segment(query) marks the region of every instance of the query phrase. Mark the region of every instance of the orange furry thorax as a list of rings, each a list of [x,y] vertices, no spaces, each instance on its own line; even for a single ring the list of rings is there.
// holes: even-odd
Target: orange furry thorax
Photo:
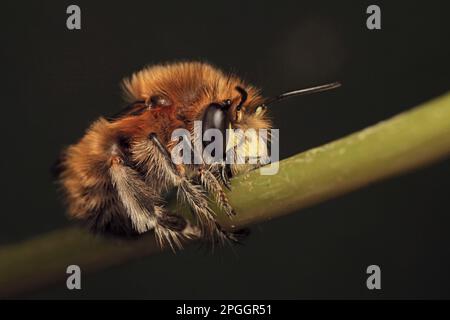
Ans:
[[[151,132],[157,133],[165,143],[169,143],[171,132],[179,127],[191,131],[194,121],[201,120],[204,109],[212,102],[218,102],[230,98],[235,105],[239,99],[235,87],[240,86],[245,88],[249,94],[247,105],[251,107],[261,104],[264,100],[259,94],[259,90],[246,84],[235,75],[227,75],[207,64],[196,62],[185,62],[175,64],[154,66],[143,69],[124,80],[122,85],[128,102],[141,101],[146,101],[151,95],[158,94],[165,96],[171,101],[171,106],[165,107],[158,107],[137,117],[123,119],[117,122],[114,127],[121,133],[128,135],[146,136]],[[270,128],[269,120],[264,117],[247,116],[240,124],[235,123],[237,128]]]

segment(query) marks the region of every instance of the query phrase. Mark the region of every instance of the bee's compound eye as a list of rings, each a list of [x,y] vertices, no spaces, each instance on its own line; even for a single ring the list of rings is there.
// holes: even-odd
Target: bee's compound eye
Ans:
[[[223,149],[222,151],[222,155],[225,156],[226,138],[226,132],[229,122],[229,121],[226,109],[223,105],[215,103],[211,103],[207,108],[203,116],[202,129],[203,135],[205,138],[205,135],[209,129],[214,129],[219,130],[222,136],[223,141],[222,145]],[[203,140],[202,138],[203,142],[203,146],[205,147],[211,143],[207,141],[209,139]],[[214,141],[218,138],[214,133]],[[214,150],[214,157],[221,155],[216,154]]]
[[[202,125],[203,131],[204,132],[209,129],[218,129],[223,132],[225,132],[226,127],[227,123],[227,116],[225,111],[224,111],[222,106],[218,104],[211,104],[206,110],[203,117],[203,121]]]
[[[160,95],[153,95],[149,97],[146,102],[147,105],[153,107],[159,107],[157,106],[163,107],[167,107],[172,105],[172,103],[170,99],[164,96]]]

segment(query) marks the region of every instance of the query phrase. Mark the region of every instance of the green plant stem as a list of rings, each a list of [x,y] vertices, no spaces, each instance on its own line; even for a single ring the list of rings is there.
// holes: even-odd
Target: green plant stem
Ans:
[[[218,219],[222,225],[229,229],[238,228],[281,216],[318,203],[362,187],[373,182],[426,165],[450,155],[450,92],[418,107],[368,128],[338,140],[289,158],[280,162],[279,171],[276,175],[261,175],[259,170],[237,177],[232,182],[233,191],[229,194],[230,200],[238,215],[231,220],[218,211]],[[160,251],[153,236],[149,234],[135,241],[119,241],[93,236],[75,227],[70,227],[52,232],[17,244],[0,247],[0,296],[15,296],[65,279],[67,265],[78,264],[83,272],[91,272],[122,263],[134,258],[149,255]]]

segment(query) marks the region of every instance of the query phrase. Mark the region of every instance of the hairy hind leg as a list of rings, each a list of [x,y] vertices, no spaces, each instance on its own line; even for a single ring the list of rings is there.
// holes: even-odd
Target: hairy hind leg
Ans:
[[[111,158],[111,164],[109,170],[112,184],[117,193],[123,212],[131,221],[132,228],[139,234],[154,229],[157,239],[162,247],[167,242],[174,250],[174,247],[182,247],[182,239],[188,239],[199,236],[198,230],[194,227],[182,216],[173,214],[163,207],[163,202],[159,194],[145,183],[136,170],[129,166],[125,165],[124,155],[118,151],[113,151],[114,153]]]

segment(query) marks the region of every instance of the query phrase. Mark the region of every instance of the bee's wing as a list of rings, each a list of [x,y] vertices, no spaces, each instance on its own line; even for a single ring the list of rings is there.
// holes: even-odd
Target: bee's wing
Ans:
[[[148,107],[145,103],[144,101],[135,101],[127,106],[123,108],[123,109],[111,116],[105,118],[109,121],[114,121],[127,116],[136,116],[142,114]]]

